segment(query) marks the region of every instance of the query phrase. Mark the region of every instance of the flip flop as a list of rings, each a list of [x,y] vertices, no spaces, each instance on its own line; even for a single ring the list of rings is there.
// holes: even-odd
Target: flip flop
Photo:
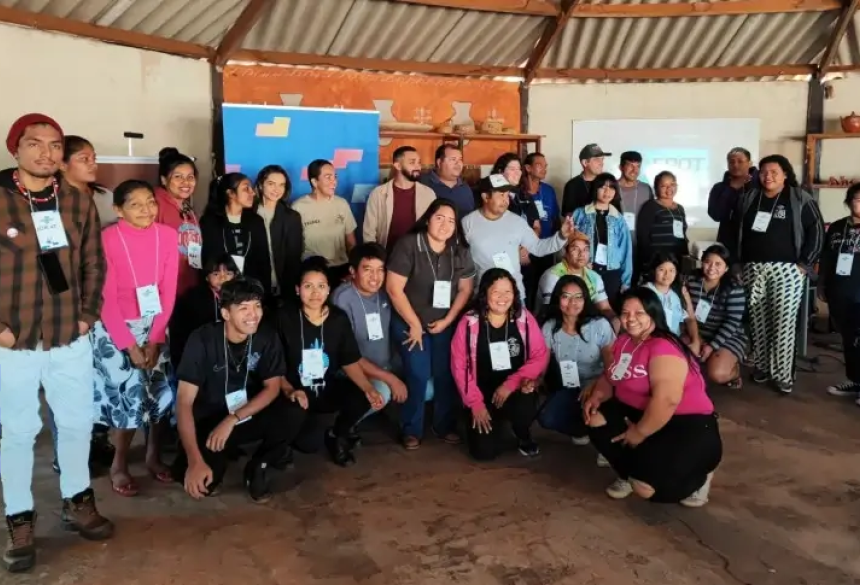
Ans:
[[[111,482],[112,489],[115,493],[123,497],[133,497],[138,495],[139,491],[137,486],[134,481],[130,481],[123,485],[117,485]]]
[[[174,483],[174,479],[170,471],[165,471],[155,472],[149,471],[152,478],[161,483],[168,484]]]

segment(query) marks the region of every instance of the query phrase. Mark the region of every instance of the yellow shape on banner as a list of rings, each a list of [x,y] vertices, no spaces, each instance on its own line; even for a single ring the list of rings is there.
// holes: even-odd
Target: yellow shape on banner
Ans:
[[[258,137],[272,137],[283,138],[288,137],[290,125],[290,118],[286,117],[275,117],[271,123],[257,123],[255,135]]]

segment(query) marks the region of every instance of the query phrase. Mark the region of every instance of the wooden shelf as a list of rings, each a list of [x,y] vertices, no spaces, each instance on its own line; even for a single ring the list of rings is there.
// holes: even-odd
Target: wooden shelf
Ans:
[[[827,139],[841,139],[860,138],[860,133],[853,133],[838,132],[834,133],[809,134],[806,136],[807,140],[812,139],[817,141]]]
[[[402,131],[380,130],[380,138],[405,139],[427,139],[442,142],[456,142],[462,151],[466,141],[485,141],[508,142],[517,142],[520,156],[525,156],[527,144],[533,143],[537,152],[541,152],[541,143],[543,136],[530,134],[449,134],[434,132]]]
[[[806,186],[814,190],[819,189],[847,189],[848,187],[830,185],[829,183],[822,182],[820,176],[820,161],[822,153],[821,145],[821,141],[832,139],[843,139],[860,138],[860,133],[832,132],[834,133],[823,133],[807,134],[805,138],[805,175],[804,180],[810,182]]]
[[[831,185],[827,183],[815,183],[805,186],[815,189],[848,189],[851,185],[844,185],[846,186],[838,185]]]

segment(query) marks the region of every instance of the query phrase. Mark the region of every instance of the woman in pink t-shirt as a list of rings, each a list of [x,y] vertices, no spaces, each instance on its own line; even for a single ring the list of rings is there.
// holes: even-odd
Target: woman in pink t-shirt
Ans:
[[[606,490],[610,497],[621,499],[633,493],[656,502],[678,502],[689,507],[700,507],[707,503],[712,476],[722,457],[722,444],[713,405],[707,394],[705,382],[696,359],[687,346],[669,330],[660,299],[651,289],[642,287],[624,293],[620,319],[625,332],[614,343],[612,363],[583,402],[583,410],[591,441],[620,477]]]

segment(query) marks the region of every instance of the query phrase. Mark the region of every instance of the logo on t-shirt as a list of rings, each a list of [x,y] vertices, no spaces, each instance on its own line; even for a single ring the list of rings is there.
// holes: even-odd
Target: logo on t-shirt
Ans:
[[[776,219],[784,220],[786,217],[786,210],[784,205],[778,205],[775,210],[772,216]]]
[[[256,371],[258,365],[261,357],[261,354],[258,352],[252,352],[248,357],[248,371]]]
[[[510,357],[518,357],[521,352],[521,346],[519,342],[516,338],[508,338],[509,353]]]
[[[337,224],[341,225],[345,223],[345,217],[343,214],[339,214],[335,216],[335,220]]]

